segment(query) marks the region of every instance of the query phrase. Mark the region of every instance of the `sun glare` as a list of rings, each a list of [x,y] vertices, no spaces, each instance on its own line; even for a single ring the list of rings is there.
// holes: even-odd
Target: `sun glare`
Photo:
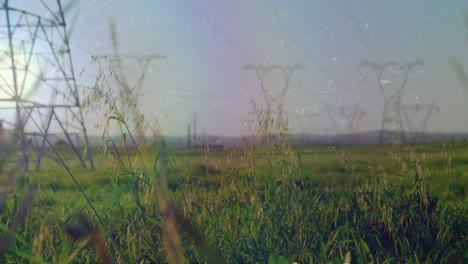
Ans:
[[[20,48],[14,47],[14,53],[13,51],[15,73],[13,70],[13,66],[10,49],[8,43],[3,40],[0,44],[1,51],[0,56],[0,107],[7,108],[15,105],[14,98],[26,99],[30,99],[35,87],[38,79],[34,56],[31,56],[28,61],[27,54]],[[16,76],[16,82],[14,81]]]

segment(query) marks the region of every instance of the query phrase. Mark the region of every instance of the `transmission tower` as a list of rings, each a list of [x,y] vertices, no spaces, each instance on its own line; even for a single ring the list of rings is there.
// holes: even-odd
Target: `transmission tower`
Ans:
[[[284,117],[284,110],[283,112],[284,101],[286,93],[290,87],[292,76],[294,72],[300,69],[304,69],[304,66],[301,64],[297,64],[290,66],[285,66],[273,65],[269,66],[248,64],[244,66],[244,69],[254,71],[257,77],[265,102],[266,106],[266,110],[265,114],[267,120],[273,120],[278,127],[287,126],[287,121]],[[266,87],[265,82],[275,71],[279,71],[282,75],[284,82],[282,86],[280,86],[280,91],[275,94],[270,91],[273,87]]]
[[[123,108],[128,110],[131,119],[135,126],[136,142],[138,145],[145,144],[145,136],[144,117],[139,108],[140,103],[139,100],[143,92],[143,84],[152,61],[165,58],[164,56],[154,55],[121,55],[117,52],[113,55],[105,55],[93,56],[94,59],[101,61],[107,61],[115,77],[119,91],[120,98],[122,98]],[[128,74],[129,65],[135,66],[133,65],[137,64],[136,68],[140,68],[141,71],[135,81],[130,81]]]
[[[363,108],[358,104],[350,106],[342,106],[335,108],[331,108],[327,105],[325,108],[331,124],[334,130],[336,137],[337,142],[343,143],[345,139],[345,134],[352,135],[356,133],[362,118],[366,116],[367,114]],[[351,143],[358,143],[358,138],[353,138]]]
[[[403,105],[402,108],[403,115],[406,125],[406,130],[410,139],[412,139],[414,133],[419,133],[423,142],[426,142],[426,137],[425,135],[428,123],[433,113],[436,113],[440,111],[439,107],[436,106],[434,102],[430,104],[425,104]]]
[[[104,55],[94,56],[92,57],[100,62],[103,60],[108,62],[110,67],[115,75],[115,79],[117,83],[124,108],[128,109],[135,126],[136,138],[137,144],[145,144],[145,137],[144,118],[139,108],[139,99],[141,96],[144,81],[150,65],[152,61],[160,59],[165,59],[165,56],[152,54],[144,55],[124,55],[120,52],[116,28],[114,23],[110,23],[110,29],[113,51],[113,55]],[[132,84],[128,76],[128,69],[126,66],[132,62],[143,66],[140,74],[136,81]]]
[[[60,0],[52,1],[35,1],[22,6],[14,6],[20,2],[14,0],[12,5],[9,0],[0,0],[0,52],[0,107],[3,115],[11,117],[15,120],[10,128],[14,133],[13,147],[18,148],[23,155],[17,161],[24,165],[25,170],[29,170],[29,162],[36,161],[36,170],[40,169],[42,157],[49,157],[56,161],[65,158],[67,154],[57,156],[56,153],[49,152],[45,145],[52,146],[52,135],[60,139],[61,145],[68,145],[83,167],[94,167],[91,153],[88,149],[89,143],[78,91],[69,44],[69,38],[63,10]],[[38,141],[37,145],[31,144]]]
[[[402,110],[402,96],[407,84],[408,79],[411,72],[416,66],[420,66],[423,64],[421,60],[417,59],[412,61],[400,63],[393,61],[382,63],[377,63],[365,60],[361,65],[363,67],[368,67],[373,70],[382,96],[384,100],[383,112],[382,117],[382,122],[379,137],[379,144],[382,144],[384,140],[384,132],[387,130],[396,130],[399,135],[401,141],[405,141],[405,137],[403,129]]]
[[[290,113],[290,114],[293,118],[292,117],[293,125],[294,125],[299,129],[300,137],[300,143],[303,145],[308,143],[307,136],[309,136],[313,130],[316,130],[321,127],[315,126],[316,122],[315,121],[320,118],[323,113],[322,110],[320,110],[315,112],[309,113]]]

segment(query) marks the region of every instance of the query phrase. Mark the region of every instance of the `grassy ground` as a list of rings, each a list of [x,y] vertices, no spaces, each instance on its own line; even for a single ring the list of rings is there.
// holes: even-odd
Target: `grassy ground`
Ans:
[[[421,145],[375,146],[346,147],[342,146],[252,147],[224,150],[162,150],[158,147],[132,154],[112,151],[96,157],[97,168],[92,171],[79,168],[78,164],[71,164],[72,173],[79,184],[74,183],[63,167],[48,163],[40,173],[3,173],[0,212],[0,261],[12,263],[24,262],[41,263],[90,263],[107,261],[123,263],[156,263],[173,261],[223,263],[277,263],[283,261],[305,263],[343,263],[350,255],[352,263],[468,263],[468,147],[462,143],[449,142]],[[14,175],[14,185],[8,183]]]

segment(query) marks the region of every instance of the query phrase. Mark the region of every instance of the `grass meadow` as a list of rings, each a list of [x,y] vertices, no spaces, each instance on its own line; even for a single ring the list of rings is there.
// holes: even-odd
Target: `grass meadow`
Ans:
[[[2,175],[0,203],[0,262],[6,263],[294,263],[468,263],[468,145],[462,142],[443,142],[418,145],[360,146],[293,146],[289,144],[275,144],[228,149],[172,149],[160,143],[148,147],[130,148],[118,142],[109,141],[105,148],[93,149],[96,167],[93,171],[83,168],[69,160],[66,168],[46,160],[40,172],[23,172],[10,165]]]
[[[255,69],[265,97],[266,109],[252,101],[252,138],[246,138],[244,146],[230,149],[190,148],[173,149],[165,144],[163,132],[157,129],[153,142],[143,143],[152,127],[144,116],[142,103],[144,74],[132,86],[122,64],[115,25],[109,21],[112,47],[110,60],[92,55],[98,69],[95,83],[90,86],[79,85],[81,100],[73,100],[73,107],[79,106],[91,116],[93,109],[104,131],[102,145],[84,149],[82,154],[93,153],[95,169],[84,169],[72,151],[63,146],[59,149],[48,142],[48,156],[54,159],[44,159],[40,172],[24,171],[23,164],[6,162],[12,159],[21,160],[23,152],[2,150],[0,154],[0,263],[269,263],[354,263],[468,263],[468,143],[456,141],[410,144],[347,146],[299,146],[291,144],[288,131],[287,109],[281,109],[292,70],[278,66],[271,66],[284,75],[286,86],[276,97],[268,96],[263,81],[266,71]],[[468,76],[461,60],[451,59],[452,67],[468,92]],[[10,150],[26,137],[19,115]],[[371,67],[377,74],[379,83],[387,82],[380,65]],[[405,73],[404,87],[411,67],[404,63],[397,73]],[[117,137],[108,135],[111,125],[121,130]],[[192,99],[192,92],[181,91],[182,98],[186,92]],[[468,13],[464,22],[468,33]],[[273,102],[279,104],[278,109],[269,105]],[[86,125],[96,120],[86,118]],[[204,96],[196,94],[195,100]],[[382,94],[386,93],[380,83]]]

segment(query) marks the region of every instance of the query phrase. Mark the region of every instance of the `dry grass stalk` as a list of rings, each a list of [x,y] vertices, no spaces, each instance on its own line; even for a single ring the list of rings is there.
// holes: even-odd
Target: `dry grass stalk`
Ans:
[[[100,263],[115,263],[115,262],[108,253],[105,240],[102,234],[98,228],[94,225],[88,217],[84,215],[79,216],[78,226],[73,226],[65,223],[60,225],[62,231],[66,233],[74,239],[79,240],[84,239],[80,245],[79,250],[83,249],[86,246],[90,243],[92,243],[97,253],[98,259]],[[74,260],[73,259],[77,252],[70,255],[69,259]]]
[[[162,216],[163,224],[162,232],[164,245],[168,258],[169,263],[185,263],[185,259],[182,247],[182,242],[177,230],[176,211],[175,207],[170,200],[167,177],[167,158],[165,142],[161,140],[160,149],[160,169],[159,178],[153,177],[152,182],[153,190],[153,194],[157,201],[159,210]],[[146,149],[141,154],[146,159],[150,156]]]

